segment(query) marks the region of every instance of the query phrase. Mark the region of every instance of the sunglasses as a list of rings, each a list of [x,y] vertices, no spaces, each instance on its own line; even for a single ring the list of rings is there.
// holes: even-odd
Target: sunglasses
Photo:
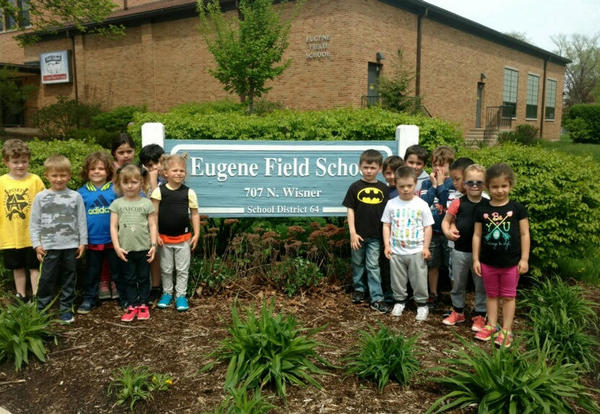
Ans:
[[[468,180],[470,181],[465,181],[465,183],[464,184],[469,187],[482,187],[483,185],[483,181],[476,181]]]

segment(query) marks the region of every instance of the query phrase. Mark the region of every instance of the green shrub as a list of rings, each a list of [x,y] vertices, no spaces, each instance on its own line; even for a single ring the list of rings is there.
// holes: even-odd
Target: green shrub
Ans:
[[[245,320],[241,319],[236,304],[232,308],[232,324],[229,329],[230,337],[221,342],[220,347],[208,356],[217,360],[206,365],[203,370],[211,370],[218,361],[225,360],[229,361],[225,379],[225,388],[229,389],[241,385],[247,388],[261,388],[267,385],[274,385],[277,394],[281,397],[286,398],[286,384],[303,385],[310,384],[320,389],[321,385],[313,378],[313,374],[324,374],[325,372],[315,365],[315,361],[328,366],[327,362],[316,353],[316,346],[323,345],[313,339],[313,335],[323,328],[308,330],[299,327],[294,316],[274,313],[274,304],[272,300],[269,306],[263,303],[260,313],[256,315],[253,308],[247,309]]]
[[[105,130],[105,129],[78,128],[68,131],[65,138],[69,140],[82,141],[98,144],[105,149],[110,151],[113,141],[117,134],[117,133]]]
[[[540,147],[525,147],[514,143],[477,150],[464,150],[458,155],[470,157],[478,163],[487,166],[500,162],[506,162],[512,167],[516,175],[517,183],[510,196],[523,204],[528,208],[532,246],[530,258],[532,271],[535,275],[541,275],[543,270],[557,269],[557,258],[561,255],[582,256],[589,246],[600,246],[600,182],[592,178],[600,175],[600,166],[589,158],[577,157],[554,150],[547,150]]]
[[[219,292],[238,277],[234,269],[230,269],[225,262],[222,257],[218,256],[205,257],[194,255],[191,262],[189,272],[189,280],[187,292],[188,297],[192,297],[196,293],[214,294]]]
[[[576,364],[551,365],[547,362],[551,357],[549,347],[522,352],[502,347],[493,350],[491,356],[488,350],[461,338],[462,348],[453,350],[454,357],[444,361],[451,365],[448,375],[432,379],[446,386],[451,391],[437,400],[427,411],[427,413],[447,411],[453,409],[461,409],[478,404],[478,413],[502,414],[509,413],[569,413],[574,411],[573,401],[589,412],[600,412],[591,397],[596,390],[592,390],[579,383],[581,372]]]
[[[268,271],[266,276],[267,280],[275,285],[275,287],[282,290],[291,297],[298,293],[305,291],[317,285],[322,281],[324,277],[319,268],[316,264],[302,257],[287,257],[280,262],[273,263]]]
[[[538,128],[530,124],[519,124],[515,129],[515,131],[504,131],[498,134],[498,138],[497,139],[498,143],[518,143],[523,145],[530,146],[536,144],[538,140]]]
[[[420,365],[416,357],[421,354],[415,348],[415,343],[418,338],[417,336],[406,338],[400,333],[394,333],[381,324],[377,332],[372,328],[368,331],[361,331],[359,345],[346,358],[348,372],[362,378],[368,379],[376,382],[380,391],[386,386],[390,379],[394,379],[401,384],[408,385],[412,377],[418,372]]]
[[[34,118],[35,125],[40,129],[42,136],[52,138],[64,138],[70,130],[80,128],[88,128],[92,126],[93,117],[100,113],[100,109],[99,105],[81,103],[63,96],[59,96],[57,103],[49,105],[38,110]]]
[[[129,123],[133,121],[133,115],[137,112],[146,112],[146,106],[119,106],[110,111],[99,114],[93,117],[93,127],[97,129],[103,129],[112,132],[125,132]]]
[[[600,143],[600,104],[578,104],[572,106],[565,115],[564,120],[564,126],[569,132],[569,136],[573,142],[584,143]]]
[[[154,392],[168,390],[173,383],[173,379],[167,374],[163,374],[151,372],[148,367],[143,366],[139,367],[124,367],[119,369],[117,377],[110,382],[108,390],[108,395],[116,394],[117,399],[116,404],[123,405],[129,401],[129,406],[131,410],[138,401],[152,400]]]
[[[498,134],[497,138],[497,142],[500,144],[509,143],[515,143],[516,141],[515,132],[513,131],[503,131]]]
[[[146,122],[160,122],[164,124],[166,139],[199,139],[250,140],[256,139],[267,140],[292,140],[296,141],[315,140],[394,140],[396,127],[401,124],[415,124],[419,126],[421,144],[430,150],[442,144],[450,145],[456,149],[463,144],[462,134],[457,126],[438,119],[418,115],[414,116],[385,110],[378,108],[367,109],[340,109],[316,111],[297,111],[283,110],[275,111],[264,116],[248,115],[239,112],[213,113],[190,115],[175,111],[166,114],[156,113],[135,114],[135,124],[128,129],[137,141],[141,143],[141,125]]]
[[[596,248],[590,248],[581,256],[573,257],[567,254],[561,255],[557,257],[557,273],[561,275],[565,278],[572,278],[586,283],[592,285],[600,286],[600,249]]]
[[[35,303],[19,303],[0,307],[0,361],[13,359],[15,363],[15,370],[20,370],[23,364],[29,365],[29,354],[33,354],[39,360],[43,362],[47,353],[46,343],[53,339],[56,344],[56,334],[51,324],[51,314],[39,311]]]
[[[253,391],[251,398],[248,394],[248,391],[243,387],[238,387],[229,390],[229,394],[223,402],[214,410],[213,414],[267,414],[276,407],[262,397],[260,390]]]
[[[235,112],[242,113],[246,110],[246,105],[242,103],[231,101],[233,100],[220,100],[213,102],[204,102],[200,103],[194,102],[186,103],[178,105],[172,108],[170,112],[182,115],[200,115]]]
[[[268,114],[273,112],[277,110],[282,110],[286,108],[282,103],[270,101],[262,99],[254,102],[253,111],[254,115],[260,116]]]

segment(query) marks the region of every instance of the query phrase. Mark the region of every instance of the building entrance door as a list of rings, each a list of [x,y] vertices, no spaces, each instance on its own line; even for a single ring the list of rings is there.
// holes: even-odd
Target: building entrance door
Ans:
[[[483,98],[483,90],[485,85],[486,84],[482,82],[478,82],[477,87],[477,92],[476,113],[476,128],[481,128],[481,118],[482,114]]]
[[[382,65],[381,64],[369,62],[368,65],[368,76],[367,99],[367,106],[376,105],[378,97],[377,84],[380,74]]]

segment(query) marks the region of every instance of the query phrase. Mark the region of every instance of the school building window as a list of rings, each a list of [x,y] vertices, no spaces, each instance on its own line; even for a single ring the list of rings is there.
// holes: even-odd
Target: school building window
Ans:
[[[537,119],[538,100],[539,82],[539,76],[532,74],[528,74],[527,98],[526,105],[526,119]]]
[[[20,27],[26,27],[30,26],[29,4],[29,0],[7,0],[11,5],[17,7],[19,11],[19,22],[12,14],[10,15],[2,12],[4,11],[0,9],[0,32],[12,30],[15,30]]]
[[[555,120],[555,110],[556,94],[557,82],[548,78],[546,86],[546,91],[545,114],[545,120]]]
[[[517,89],[518,81],[518,71],[513,69],[505,68],[504,71],[503,99],[503,117],[508,118],[516,118]]]

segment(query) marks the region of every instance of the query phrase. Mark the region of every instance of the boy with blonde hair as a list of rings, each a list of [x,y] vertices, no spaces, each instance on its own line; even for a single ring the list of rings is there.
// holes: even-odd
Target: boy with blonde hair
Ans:
[[[74,321],[72,310],[75,293],[76,271],[76,260],[82,256],[88,243],[88,239],[85,207],[81,195],[77,192],[67,188],[67,184],[71,177],[71,164],[67,158],[61,155],[52,155],[44,162],[45,176],[50,183],[50,188],[36,195],[32,208],[30,224],[30,233],[32,244],[42,265],[38,293],[38,309],[43,310],[49,305],[55,295],[56,286],[61,287],[60,306],[60,318],[63,323],[68,324]]]
[[[0,177],[0,249],[3,253],[5,268],[12,270],[18,299],[24,300],[26,296],[26,269],[29,269],[33,296],[36,294],[39,271],[39,264],[29,236],[29,222],[34,196],[45,188],[40,177],[28,171],[31,153],[26,144],[18,139],[8,139],[2,147],[2,158],[9,171]]]

